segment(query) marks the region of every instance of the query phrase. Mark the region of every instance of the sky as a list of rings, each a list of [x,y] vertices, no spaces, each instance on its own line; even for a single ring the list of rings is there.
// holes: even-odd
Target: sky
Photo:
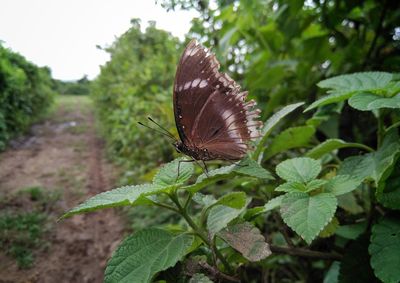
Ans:
[[[168,31],[182,39],[189,30],[191,19],[197,15],[194,11],[174,11],[168,12],[153,0],[19,0],[0,0],[0,40],[3,41],[3,45],[21,54],[32,62],[40,66],[47,66],[51,68],[53,77],[57,79],[68,80],[74,80],[79,79],[86,75],[91,79],[97,76],[100,70],[98,67],[110,59],[107,53],[96,48],[96,45],[105,46],[110,44],[120,35],[129,29],[131,18],[140,18],[144,29],[150,20],[156,21],[157,27]]]

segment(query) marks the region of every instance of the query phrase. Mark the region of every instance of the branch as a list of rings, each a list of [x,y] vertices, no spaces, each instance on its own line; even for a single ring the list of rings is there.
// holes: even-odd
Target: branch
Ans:
[[[333,253],[328,253],[310,250],[303,248],[285,247],[279,246],[270,246],[270,250],[274,253],[282,254],[286,254],[294,256],[304,257],[311,258],[319,259],[334,260],[339,260],[343,259],[341,254]]]
[[[227,280],[233,282],[241,282],[240,279],[237,278],[223,273],[217,269],[210,265],[206,262],[202,262],[202,261],[198,263],[201,267],[208,271],[213,277]]]
[[[385,1],[383,5],[383,9],[382,9],[378,24],[375,30],[374,38],[373,39],[370,47],[367,53],[366,57],[364,61],[363,68],[365,68],[368,62],[377,43],[377,40],[380,35],[383,24],[386,14],[388,8],[387,1]]]

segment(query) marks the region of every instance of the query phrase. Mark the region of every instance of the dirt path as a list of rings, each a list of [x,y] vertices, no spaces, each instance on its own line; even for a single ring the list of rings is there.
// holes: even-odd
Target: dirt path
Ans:
[[[103,155],[103,143],[96,135],[90,101],[85,97],[64,97],[57,100],[58,107],[52,116],[43,123],[32,127],[30,135],[13,142],[11,148],[0,155],[0,194],[7,195],[15,195],[18,191],[28,187],[38,186],[48,191],[60,191],[60,198],[51,208],[49,212],[52,220],[51,227],[45,236],[50,247],[41,249],[35,253],[35,259],[33,267],[27,270],[19,270],[14,260],[0,252],[0,282],[38,282],[42,283],[87,282],[103,282],[103,274],[106,262],[113,250],[122,238],[124,227],[121,219],[114,210],[107,210],[89,214],[75,216],[57,223],[55,221],[61,214],[91,196],[114,186],[115,170],[105,159]]]

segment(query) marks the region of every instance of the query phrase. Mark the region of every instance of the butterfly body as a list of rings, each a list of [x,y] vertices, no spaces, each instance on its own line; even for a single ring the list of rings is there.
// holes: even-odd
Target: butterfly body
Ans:
[[[193,39],[187,46],[181,58],[177,69],[174,86],[174,116],[180,140],[173,144],[177,150],[191,157],[195,160],[207,161],[212,160],[227,160],[234,161],[242,159],[249,148],[249,142],[259,136],[259,130],[262,124],[258,119],[260,111],[253,107],[257,104],[253,100],[246,102],[247,92],[241,92],[238,84],[226,74],[219,72],[219,63],[211,52]]]

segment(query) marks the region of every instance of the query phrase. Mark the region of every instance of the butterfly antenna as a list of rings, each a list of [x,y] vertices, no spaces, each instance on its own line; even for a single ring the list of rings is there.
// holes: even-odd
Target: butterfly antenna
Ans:
[[[156,129],[142,123],[143,122],[138,122],[139,125],[140,123],[140,125],[156,132],[163,135],[168,137],[176,141],[176,139],[171,133],[167,132],[167,133]]]
[[[176,139],[171,132],[170,132],[165,128],[158,123],[150,117],[147,117],[150,121],[156,125],[166,133],[170,136],[173,137],[176,141]]]

